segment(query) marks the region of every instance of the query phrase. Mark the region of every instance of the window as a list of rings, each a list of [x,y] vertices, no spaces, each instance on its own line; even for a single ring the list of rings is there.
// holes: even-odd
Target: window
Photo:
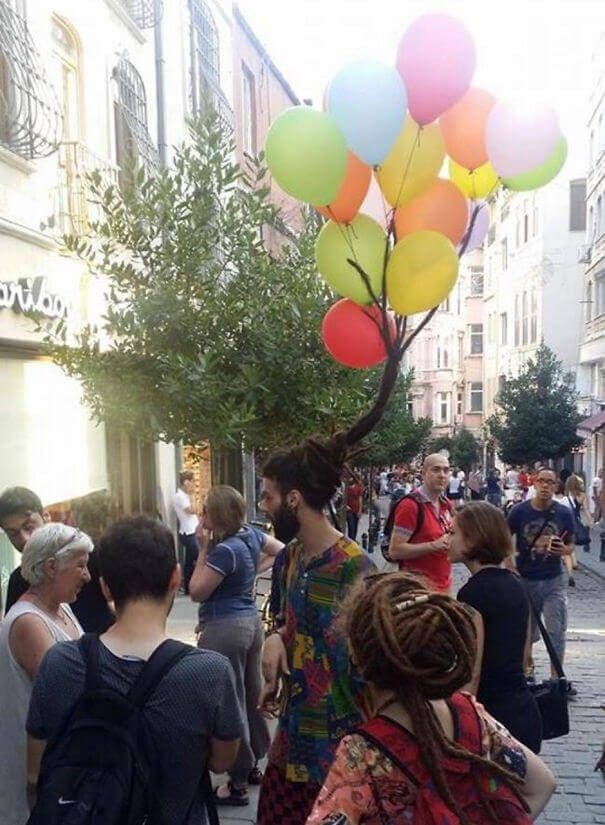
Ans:
[[[449,393],[443,392],[437,393],[438,405],[438,420],[440,424],[449,424]]]
[[[440,344],[438,341],[436,355],[437,369],[441,369],[441,349]]]
[[[462,416],[463,412],[463,393],[459,391],[457,394],[457,416]]]
[[[487,240],[488,246],[492,244],[494,242],[495,238],[495,225],[493,224],[489,227],[488,232]]]
[[[79,86],[79,52],[78,45],[73,34],[64,22],[55,17],[51,23],[52,40],[55,63],[55,88],[58,94],[59,102],[63,117],[63,141],[77,141],[80,137]]]
[[[118,89],[115,108],[116,148],[116,162],[120,169],[119,181],[121,186],[131,186],[133,182],[133,168],[137,163],[153,168],[158,164],[157,154],[148,131],[146,95],[144,85],[140,74],[131,62],[122,57],[114,70],[114,75]]]
[[[586,288],[586,296],[585,300],[586,308],[586,322],[592,320],[593,316],[593,286],[592,282],[588,282]]]
[[[460,333],[458,340],[458,368],[462,370],[464,358],[464,344],[463,337]]]
[[[256,155],[257,151],[257,132],[256,109],[256,99],[255,80],[254,76],[248,67],[242,61],[242,119],[243,147],[245,152],[252,155]]]
[[[483,382],[470,382],[470,412],[482,412],[483,408]]]
[[[584,231],[586,228],[586,207],[585,203],[586,197],[586,179],[583,178],[570,181],[570,200],[569,225],[570,231]]]
[[[407,401],[406,404],[407,410],[407,414],[411,417],[415,416],[414,415],[414,410],[413,401]]]
[[[446,339],[443,350],[443,366],[446,370],[449,366],[449,349],[448,347],[449,341]]]
[[[498,393],[502,392],[505,386],[506,382],[506,377],[503,373],[498,376]]]
[[[530,311],[530,339],[531,343],[536,343],[538,335],[538,317],[537,296],[537,292],[535,288],[532,288],[530,295],[530,304],[531,302]]]
[[[479,355],[483,353],[483,324],[470,324],[470,355]]]
[[[191,27],[190,35],[191,41],[191,107],[194,114],[202,114],[212,109],[218,114],[224,126],[232,127],[232,112],[220,84],[220,59],[218,30],[214,19],[206,3],[201,0],[189,0]]]
[[[503,270],[506,271],[508,267],[508,250],[507,239],[501,240],[501,265]]]
[[[523,221],[523,239],[524,243],[527,243],[529,239],[529,218],[528,214],[524,214]]]
[[[595,224],[595,240],[600,238],[603,233],[602,216],[602,197],[600,194],[597,199],[596,211]]]
[[[508,343],[508,320],[507,313],[500,313],[500,344],[505,347]]]
[[[588,227],[587,240],[590,245],[595,240],[596,236],[596,228],[594,207],[591,205],[589,209],[588,220]]]
[[[442,311],[447,312],[451,312],[450,295],[448,295],[445,300],[442,304],[441,307]]]
[[[484,271],[482,266],[470,266],[470,273],[471,277],[470,292],[471,296],[482,296],[484,291]]]
[[[514,324],[514,345],[515,347],[519,346],[520,342],[520,300],[519,295],[516,295],[514,301],[515,301]]]
[[[528,296],[527,291],[524,291],[522,295],[522,344],[524,345],[528,343],[528,323],[529,319],[528,314]]]
[[[29,31],[24,12],[24,3],[20,0],[0,0],[0,144],[16,154],[29,160],[48,156],[57,150],[61,133],[61,114],[55,92],[48,81]]]
[[[520,245],[521,227],[521,226],[519,217],[518,219],[517,217],[516,225],[515,238],[515,245],[517,249]]]

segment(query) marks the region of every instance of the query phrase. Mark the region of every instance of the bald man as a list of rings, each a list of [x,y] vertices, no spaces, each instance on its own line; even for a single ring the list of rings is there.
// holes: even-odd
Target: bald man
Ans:
[[[399,565],[400,570],[410,571],[424,576],[429,586],[440,592],[448,593],[452,583],[451,563],[448,556],[449,540],[452,523],[452,506],[445,496],[450,476],[449,461],[444,455],[437,453],[427,456],[423,464],[421,486],[400,501],[396,509],[388,553],[391,560]]]

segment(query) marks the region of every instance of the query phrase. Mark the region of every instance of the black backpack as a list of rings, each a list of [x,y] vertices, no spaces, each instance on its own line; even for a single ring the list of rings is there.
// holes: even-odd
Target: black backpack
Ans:
[[[424,522],[424,506],[414,493],[404,494],[402,490],[393,493],[390,507],[383,531],[380,548],[383,556],[388,562],[393,562],[389,554],[389,549],[390,541],[394,525],[396,510],[400,503],[407,499],[413,500],[417,506],[417,515],[414,529],[408,540],[409,542],[420,531]]]
[[[97,634],[85,634],[78,643],[87,666],[85,689],[46,748],[42,760],[36,800],[27,825],[163,825],[157,791],[159,779],[159,753],[144,718],[142,709],[163,678],[193,648],[171,639],[165,641],[153,652],[126,696],[103,683],[100,677],[98,663],[100,643]],[[190,807],[199,799],[205,801],[210,825],[219,825],[216,810],[211,802],[210,778],[207,769]]]

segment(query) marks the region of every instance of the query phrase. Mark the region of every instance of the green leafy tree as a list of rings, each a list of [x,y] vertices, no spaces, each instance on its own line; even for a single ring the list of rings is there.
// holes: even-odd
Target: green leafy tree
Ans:
[[[454,436],[452,440],[452,447],[450,453],[450,460],[454,466],[461,468],[468,473],[472,466],[479,462],[481,455],[481,444],[472,432],[465,428],[461,428]]]
[[[392,394],[387,403],[381,420],[369,436],[366,442],[369,449],[360,456],[360,463],[376,466],[384,466],[411,460],[425,450],[430,434],[432,422],[428,417],[414,420],[407,410],[408,395],[413,375],[409,372],[400,374]],[[378,379],[373,375],[368,381],[370,398],[378,390]]]
[[[454,466],[464,469],[466,473],[473,465],[479,461],[481,454],[481,444],[471,431],[462,428],[451,436],[439,436],[431,440],[429,446],[430,452],[438,452],[442,450],[447,450],[449,455],[450,463]]]
[[[562,363],[546,345],[541,344],[534,359],[529,359],[517,378],[507,380],[497,398],[497,411],[488,420],[489,431],[496,441],[499,454],[504,461],[510,463],[530,463],[561,457],[582,442],[575,431],[581,418],[577,408],[572,375],[563,371]]]
[[[104,278],[109,302],[99,330],[93,324],[85,325],[75,341],[65,341],[65,328],[58,324],[48,332],[54,359],[83,385],[85,396],[96,418],[136,432],[141,437],[191,443],[210,441],[214,447],[256,449],[296,440],[316,431],[330,432],[355,420],[367,405],[366,372],[341,367],[325,352],[319,333],[323,316],[335,298],[316,272],[313,250],[317,224],[310,216],[296,237],[286,229],[270,200],[263,167],[254,160],[244,172],[233,162],[232,143],[214,120],[192,124],[190,141],[177,149],[172,166],[152,175],[136,169],[130,188],[107,187],[99,173],[92,174],[91,197],[100,204],[101,216],[87,237],[66,237],[66,248],[86,262],[91,272]],[[282,229],[283,248],[269,252],[265,236],[277,226]]]

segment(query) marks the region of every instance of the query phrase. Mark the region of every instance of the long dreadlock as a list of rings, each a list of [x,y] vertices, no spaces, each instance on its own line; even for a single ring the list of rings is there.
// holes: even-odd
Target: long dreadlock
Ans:
[[[518,777],[491,761],[462,747],[445,736],[429,701],[448,698],[471,680],[476,651],[476,634],[468,608],[448,596],[430,592],[422,586],[417,578],[403,572],[370,577],[353,588],[342,606],[342,620],[350,642],[353,656],[362,675],[380,688],[392,691],[414,720],[415,734],[420,745],[420,754],[439,794],[463,825],[472,825],[453,797],[441,763],[443,755],[471,761],[492,775],[504,779],[525,806],[518,789]],[[485,801],[486,810],[494,823],[499,822]]]

